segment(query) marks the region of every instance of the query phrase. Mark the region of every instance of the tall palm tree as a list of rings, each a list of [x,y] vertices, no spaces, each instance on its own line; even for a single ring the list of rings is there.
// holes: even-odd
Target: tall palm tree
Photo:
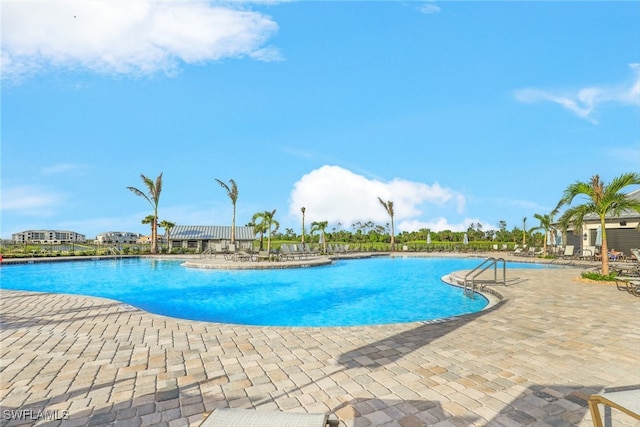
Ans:
[[[305,215],[306,209],[305,207],[301,207],[302,219],[302,232],[301,243],[304,249],[305,243]]]
[[[586,203],[568,208],[559,219],[561,225],[565,230],[570,225],[574,225],[574,232],[580,232],[585,215],[595,214],[599,217],[602,236],[602,263],[601,270],[603,275],[609,275],[608,250],[606,228],[606,218],[608,214],[618,216],[625,210],[633,210],[640,213],[640,201],[632,199],[627,194],[621,192],[625,187],[633,185],[640,185],[640,173],[625,173],[613,179],[608,185],[601,181],[599,175],[594,175],[589,182],[583,182],[577,181],[566,188],[561,199],[554,212],[558,211],[562,206],[571,204],[577,195],[586,196]]]
[[[230,185],[228,185],[219,179],[215,179],[219,185],[227,191],[227,196],[231,199],[233,206],[232,226],[231,231],[231,244],[234,244],[236,240],[235,226],[236,220],[236,205],[238,197],[238,189],[236,184],[233,179],[228,180]]]
[[[522,245],[525,246],[526,244],[526,225],[527,217],[524,217],[523,220],[523,230]]]
[[[158,216],[158,207],[162,186],[162,179],[163,173],[159,173],[161,174],[156,178],[155,182],[141,173],[141,177],[147,189],[147,194],[139,189],[134,187],[126,187],[131,191],[138,196],[142,197],[148,201],[153,208],[151,253],[156,255],[157,251],[157,238]]]
[[[553,216],[550,214],[543,215],[539,214],[534,214],[534,218],[538,219],[540,221],[540,225],[532,230],[544,230],[543,247],[543,256],[547,256],[547,237],[552,228]]]
[[[388,202],[383,201],[379,196],[378,199],[380,203],[385,209],[389,215],[391,220],[391,234],[390,247],[391,251],[395,251],[395,243],[394,220],[394,214],[393,201],[386,201]]]
[[[326,253],[326,240],[325,231],[328,225],[328,221],[320,221],[318,222],[312,222],[310,232],[313,233],[317,231],[321,233],[321,237],[323,245],[323,253],[327,254]]]
[[[272,232],[276,232],[278,229],[280,224],[275,218],[276,209],[272,210],[274,211],[268,212],[270,211],[265,211],[265,221],[267,228],[267,253],[271,254],[270,253],[271,245],[271,240]]]
[[[166,220],[162,220],[158,225],[160,225],[158,226],[165,229],[165,233],[167,241],[167,244],[170,240],[170,231],[176,224],[172,222]]]

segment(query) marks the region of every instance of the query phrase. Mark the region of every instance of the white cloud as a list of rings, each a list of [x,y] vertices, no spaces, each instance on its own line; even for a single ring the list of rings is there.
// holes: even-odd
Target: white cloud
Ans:
[[[439,13],[441,9],[435,3],[431,2],[427,2],[420,6],[419,10],[424,14],[432,14]]]
[[[533,88],[520,89],[515,92],[516,97],[520,102],[530,103],[548,101],[556,103],[580,117],[588,120],[593,123],[597,123],[593,116],[597,108],[604,104],[634,105],[636,106],[640,105],[640,64],[630,64],[633,76],[631,83],[614,86],[593,86],[580,89],[576,91],[549,91]]]
[[[48,67],[91,70],[95,72],[111,74],[147,74],[162,71],[169,73],[175,72],[180,62],[194,64],[223,58],[248,57],[265,61],[278,60],[280,56],[277,49],[264,45],[278,29],[277,23],[260,13],[229,6],[216,6],[204,1],[180,1],[142,0],[115,2],[107,0],[77,1],[63,0],[2,2],[2,78],[17,78],[27,76]]]
[[[289,214],[293,217],[300,217],[300,207],[306,207],[305,219],[310,223],[314,221],[327,221],[331,224],[340,223],[346,228],[356,221],[371,221],[381,224],[389,223],[389,216],[378,200],[378,196],[385,201],[392,200],[394,204],[394,217],[399,231],[406,229],[400,224],[411,224],[411,220],[423,214],[421,207],[424,203],[440,207],[451,204],[455,205],[458,212],[462,212],[466,206],[464,196],[450,189],[443,187],[436,183],[431,185],[399,179],[395,179],[387,182],[367,178],[340,167],[326,165],[305,175],[295,184],[290,197]]]
[[[59,163],[42,169],[41,173],[44,175],[53,175],[60,174],[71,173],[83,175],[87,172],[87,167],[83,165],[79,165],[67,163]]]
[[[433,231],[438,231],[449,230],[457,232],[467,231],[470,225],[480,223],[485,231],[486,230],[495,229],[496,227],[478,219],[466,218],[460,222],[456,223],[450,223],[444,216],[426,221],[414,220],[401,221],[397,226],[399,230],[414,231],[422,229],[427,229]]]
[[[2,189],[2,196],[1,211],[13,211],[23,215],[36,216],[48,216],[53,213],[53,209],[64,201],[62,195],[55,193],[33,186],[19,186],[15,187]]]

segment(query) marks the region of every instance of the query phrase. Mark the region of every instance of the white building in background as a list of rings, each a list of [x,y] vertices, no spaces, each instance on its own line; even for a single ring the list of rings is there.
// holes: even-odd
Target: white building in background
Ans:
[[[71,231],[61,230],[27,230],[22,232],[12,234],[12,241],[19,243],[53,244],[74,243],[86,243],[86,236],[82,234]]]
[[[113,243],[118,244],[135,244],[142,235],[139,233],[128,232],[112,231],[97,234],[95,242],[101,244],[109,244]]]

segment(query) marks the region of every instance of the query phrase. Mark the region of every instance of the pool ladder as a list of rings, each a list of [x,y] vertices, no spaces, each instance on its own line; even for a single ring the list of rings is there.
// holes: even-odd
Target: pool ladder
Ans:
[[[465,295],[472,296],[474,295],[476,287],[475,279],[486,270],[493,266],[494,268],[494,279],[492,283],[499,283],[497,271],[498,263],[502,261],[502,284],[506,286],[506,264],[504,258],[498,258],[490,257],[485,259],[482,263],[469,272],[464,279],[464,289]]]

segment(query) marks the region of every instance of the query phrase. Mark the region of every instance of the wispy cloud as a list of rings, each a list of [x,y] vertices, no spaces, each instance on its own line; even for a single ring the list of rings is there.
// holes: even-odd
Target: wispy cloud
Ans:
[[[420,12],[424,14],[432,14],[439,13],[442,9],[434,3],[436,2],[427,2],[422,4],[419,8]]]
[[[200,1],[187,2],[150,0],[116,2],[105,0],[79,1],[66,0],[4,1],[2,15],[2,78],[14,79],[28,76],[50,68],[83,69],[109,74],[148,74],[160,71],[173,74],[181,63],[194,64],[226,58],[250,57],[262,61],[280,60],[280,54],[276,48],[265,45],[278,28],[277,24],[266,15],[245,9],[239,4],[227,3],[223,7]]]
[[[459,222],[453,223],[449,222],[445,217],[439,217],[427,221],[413,220],[401,221],[397,226],[399,230],[413,231],[423,229],[427,229],[433,231],[439,231],[448,230],[458,232],[467,231],[471,225],[481,224],[484,230],[495,229],[495,226],[475,218],[466,218]]]
[[[41,172],[44,175],[50,175],[63,174],[70,173],[84,175],[87,169],[85,165],[72,164],[68,163],[60,163],[54,165],[43,168]]]
[[[48,216],[52,214],[55,208],[63,202],[64,198],[61,194],[51,192],[36,186],[16,186],[18,187],[3,188],[1,208],[2,211],[12,211],[23,215],[36,216]]]
[[[631,105],[636,106],[640,105],[640,64],[629,64],[633,75],[631,81],[625,84],[606,86],[593,86],[587,87],[574,91],[551,91],[534,88],[528,88],[517,90],[514,95],[519,101],[527,103],[543,102],[547,101],[556,103],[580,117],[596,124],[597,120],[593,117],[594,113],[601,105],[608,104]]]
[[[307,220],[312,221],[327,221],[332,224],[341,223],[346,226],[358,221],[373,221],[379,223],[389,222],[388,214],[378,201],[378,196],[386,201],[390,200],[394,202],[394,217],[400,225],[403,221],[409,221],[421,215],[425,204],[440,207],[451,204],[459,213],[465,209],[465,199],[462,194],[436,184],[430,185],[418,182],[396,179],[386,182],[366,177],[340,167],[326,165],[305,175],[295,184],[290,197],[289,213],[292,217],[299,215],[301,206],[307,207]]]

